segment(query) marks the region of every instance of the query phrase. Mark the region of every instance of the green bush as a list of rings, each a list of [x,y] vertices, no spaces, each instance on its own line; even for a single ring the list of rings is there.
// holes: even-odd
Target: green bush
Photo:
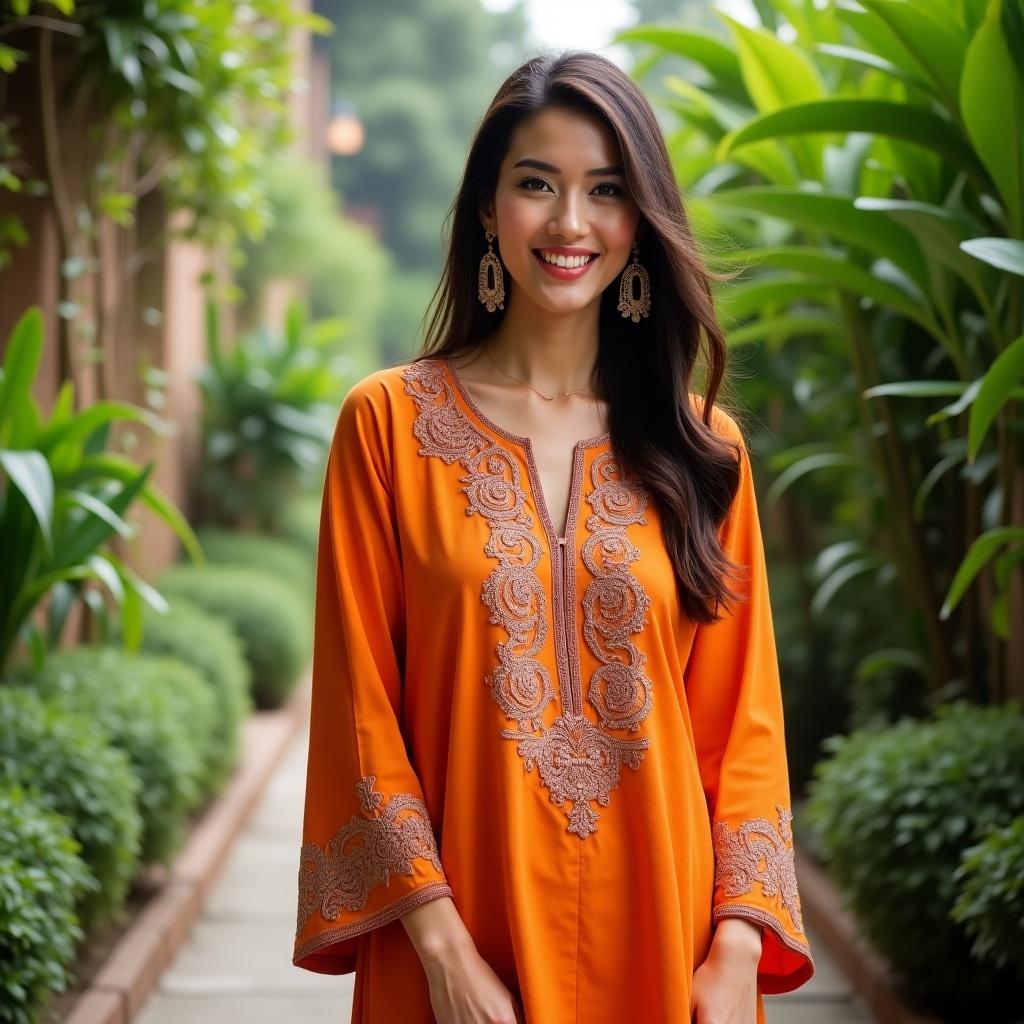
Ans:
[[[960,702],[939,707],[933,719],[925,721],[904,720],[888,728],[859,730],[847,736],[830,737],[824,744],[832,756],[816,766],[804,819],[870,941],[905,978],[911,993],[947,1011],[975,1012],[1004,998],[1008,980],[1004,972],[971,958],[967,930],[950,915],[958,894],[954,875],[964,851],[994,827],[1002,827],[1024,812],[1024,717],[1020,703],[983,709]]]
[[[139,785],[125,753],[110,744],[104,730],[84,716],[73,714],[33,691],[8,686],[0,687],[0,781],[36,790],[45,806],[66,816],[72,824],[72,833],[81,846],[81,856],[100,885],[82,896],[77,911],[86,929],[110,920],[123,903],[138,865],[142,824],[138,811]]]
[[[50,993],[63,991],[68,981],[68,966],[74,959],[76,943],[84,937],[73,908],[84,894],[99,888],[79,854],[81,847],[73,837],[68,819],[48,808],[44,799],[11,783],[0,783],[0,1024],[33,1024]]]
[[[319,494],[303,494],[290,500],[282,511],[280,527],[281,536],[289,543],[301,550],[315,568],[318,546],[321,511],[321,498]]]
[[[308,558],[292,544],[280,537],[262,533],[206,527],[198,532],[198,537],[209,563],[221,565],[234,565],[265,570],[276,578],[290,584],[308,607],[312,607],[315,570],[315,560]]]
[[[199,671],[213,694],[215,706],[215,719],[210,756],[208,787],[210,793],[219,790],[237,761],[240,749],[241,725],[251,709],[249,670],[240,640],[229,624],[180,599],[167,612],[161,613],[146,607],[143,614],[142,650],[150,654],[169,655]]]
[[[251,671],[252,696],[257,708],[279,707],[293,688],[308,657],[312,636],[310,612],[291,587],[258,569],[215,565],[199,566],[184,564],[171,567],[160,578],[158,588],[171,603],[182,598],[229,622],[241,640]]]
[[[973,952],[978,959],[991,961],[1000,967],[1011,967],[1019,980],[1024,984],[1024,816],[1017,818],[1005,827],[992,830],[980,843],[966,850],[955,878],[960,887],[960,894],[953,909],[953,919],[963,924],[974,941]]]
[[[205,794],[214,718],[213,695],[196,671],[172,658],[128,652],[118,647],[74,647],[51,654],[40,672],[23,671],[17,676],[50,698],[98,723],[128,756],[140,784],[139,807],[144,825],[141,857],[144,862],[167,861],[181,846],[187,812],[196,806]]]

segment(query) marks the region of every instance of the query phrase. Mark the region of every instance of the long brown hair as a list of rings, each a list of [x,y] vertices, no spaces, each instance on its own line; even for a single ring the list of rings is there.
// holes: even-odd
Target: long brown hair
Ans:
[[[478,212],[482,202],[493,196],[513,131],[522,120],[550,106],[569,107],[601,118],[616,135],[622,152],[627,185],[642,214],[638,233],[640,259],[651,277],[652,313],[637,324],[617,312],[618,287],[612,284],[602,293],[599,318],[599,349],[593,386],[608,404],[609,430],[615,453],[660,504],[665,544],[673,563],[681,605],[689,617],[700,623],[714,622],[736,597],[729,583],[737,569],[723,552],[718,531],[739,485],[737,448],[711,428],[711,414],[725,371],[726,345],[714,309],[710,281],[728,279],[705,268],[694,239],[658,122],[644,94],[620,68],[597,53],[571,50],[532,58],[511,74],[498,90],[475,134],[460,187],[445,220],[447,252],[439,285],[434,294],[420,358],[443,357],[476,347],[494,330],[504,313],[488,313],[476,295],[479,263],[487,247]],[[697,368],[704,370],[704,399],[699,413],[689,395],[691,382]]]

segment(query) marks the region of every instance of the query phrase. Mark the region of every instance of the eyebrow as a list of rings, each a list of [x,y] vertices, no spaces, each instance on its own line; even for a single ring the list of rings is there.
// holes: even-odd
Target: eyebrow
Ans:
[[[524,157],[513,165],[513,169],[523,166],[531,167],[551,173],[558,174],[562,172],[554,165],[538,160]],[[625,175],[621,165],[611,165],[605,167],[595,168],[585,172],[586,176],[609,175]]]

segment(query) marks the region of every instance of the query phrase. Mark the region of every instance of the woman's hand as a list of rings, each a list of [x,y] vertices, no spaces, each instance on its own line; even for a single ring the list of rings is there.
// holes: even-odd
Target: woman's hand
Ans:
[[[429,901],[403,915],[401,919],[421,961],[427,978],[432,1009],[438,1024],[525,1024],[525,1017],[515,998],[494,971],[480,955],[453,902],[448,896]]]
[[[431,1005],[438,1024],[525,1024],[522,1013],[515,998],[494,971],[480,955],[472,943],[457,950],[452,949],[447,957],[428,961],[425,966],[429,986]]]
[[[727,918],[718,922],[708,956],[694,973],[690,1009],[691,1017],[695,1024],[756,1024],[756,988],[757,967],[761,953],[761,928],[740,918]]]

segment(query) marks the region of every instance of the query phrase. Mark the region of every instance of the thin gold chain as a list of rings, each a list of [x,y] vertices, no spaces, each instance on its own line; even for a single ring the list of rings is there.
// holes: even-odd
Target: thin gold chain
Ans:
[[[547,401],[552,401],[558,398],[564,397],[584,391],[589,390],[591,386],[589,384],[574,390],[550,396],[544,394],[526,381],[509,374],[498,365],[490,351],[489,345],[484,344],[484,350],[491,362],[500,373],[507,378],[528,387],[541,397]]]

